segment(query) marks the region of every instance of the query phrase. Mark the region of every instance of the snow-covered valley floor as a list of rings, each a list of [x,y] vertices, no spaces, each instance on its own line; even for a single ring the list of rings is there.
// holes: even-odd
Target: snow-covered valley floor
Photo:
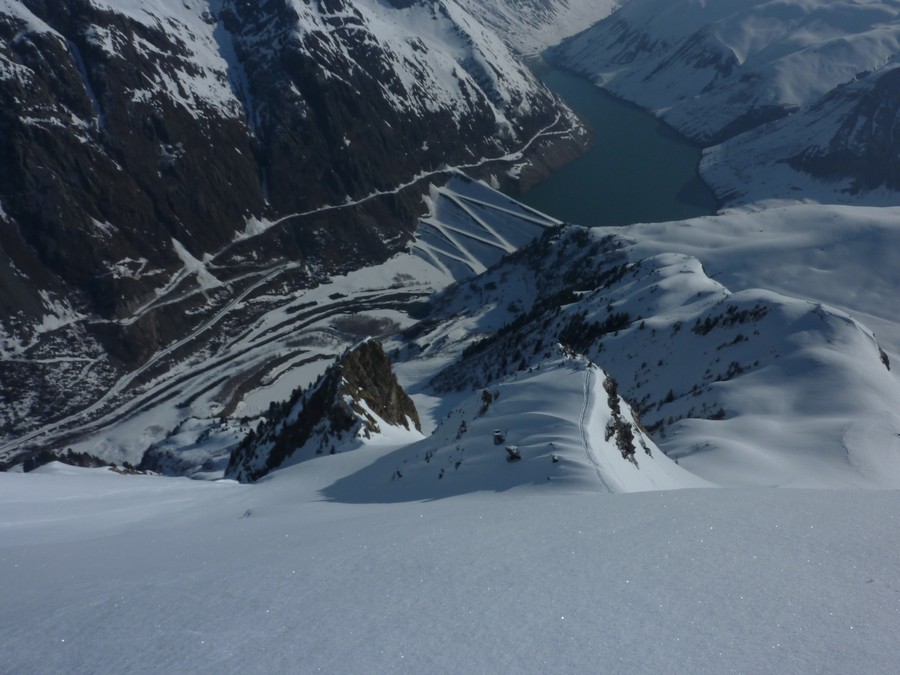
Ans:
[[[841,491],[700,489],[615,495],[551,483],[429,501],[353,504],[324,500],[323,491],[392,450],[378,447],[324,457],[278,472],[256,485],[116,474],[52,464],[29,474],[0,474],[0,637],[4,673],[361,672],[793,672],[896,673],[896,639],[900,629],[900,496],[896,491]]]

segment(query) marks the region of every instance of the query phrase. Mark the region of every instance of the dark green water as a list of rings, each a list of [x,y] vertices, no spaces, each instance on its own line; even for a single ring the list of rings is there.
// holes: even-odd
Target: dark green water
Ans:
[[[545,84],[567,102],[596,134],[596,145],[586,154],[557,171],[547,180],[517,198],[526,204],[562,220],[587,226],[612,225],[675,220],[714,213],[717,207],[715,196],[697,173],[701,150],[650,114],[634,105],[611,96],[585,79],[541,63],[535,71]]]

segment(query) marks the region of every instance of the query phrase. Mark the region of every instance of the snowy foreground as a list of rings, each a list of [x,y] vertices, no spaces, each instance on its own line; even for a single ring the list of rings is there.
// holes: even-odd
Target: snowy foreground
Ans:
[[[382,426],[382,435],[277,471],[255,485],[121,474],[50,464],[31,473],[0,473],[0,638],[3,673],[162,673],[767,672],[894,673],[900,665],[900,491],[740,488],[699,489],[709,481],[728,484],[896,487],[895,452],[896,372],[881,361],[870,332],[850,314],[877,328],[892,363],[900,361],[893,258],[898,233],[895,210],[801,205],[624,229],[597,254],[564,245],[582,239],[561,237],[551,257],[498,259],[519,246],[509,222],[522,221],[539,233],[553,223],[457,185],[433,194],[434,207],[402,269],[410,273],[399,291],[414,297],[477,273],[445,296],[451,319],[436,322],[415,350],[398,343],[397,372],[424,418],[423,435]],[[439,396],[425,384],[480,334],[498,330],[555,283],[542,266],[559,267],[559,277],[584,258],[593,277],[624,260],[642,270],[596,291],[582,290],[568,308],[605,312],[609,304],[647,318],[606,337],[593,359],[521,345],[533,362],[491,380],[489,407],[481,387]],[[608,432],[612,411],[605,372],[658,403],[647,415],[670,414],[680,405],[727,404],[732,414],[672,424],[661,444],[635,430],[636,462],[627,461]],[[213,409],[213,370],[182,386],[192,406],[152,406],[103,435],[107,444],[167,415],[195,415],[168,442],[203,436],[212,448],[187,448],[216,458],[232,428],[204,436],[202,410]],[[336,280],[316,292],[308,329],[326,334],[330,315],[356,286],[360,300],[386,292],[398,270],[385,266]],[[704,354],[715,360],[719,344],[760,367],[665,403],[668,388],[688,393]],[[720,313],[721,301],[772,304],[755,337],[749,327],[695,332],[695,320]],[[239,344],[260,360],[292,331],[287,308],[272,311]],[[248,393],[239,405],[258,408],[288,386],[278,379]],[[491,437],[497,428],[521,451],[522,460],[510,463]],[[654,379],[633,377],[637,344],[655,367]],[[285,366],[285,383],[311,376],[302,358]],[[685,455],[695,433],[720,447]],[[744,441],[747,466],[735,464],[729,449]],[[480,373],[478,360],[452,371],[461,377]],[[793,308],[825,322],[791,322]],[[802,348],[817,367],[788,360]],[[626,423],[635,422],[623,398],[618,406]],[[412,320],[390,309],[400,329]],[[760,423],[760,400],[772,409]],[[854,457],[885,460],[861,465]]]
[[[328,488],[392,450],[373,447],[357,452],[323,457],[275,474],[255,486],[118,474],[50,465],[30,474],[0,474],[0,631],[4,673],[97,672],[411,672],[895,672],[900,621],[900,499],[897,492],[703,489],[614,495],[550,482],[431,501],[352,504],[322,498]]]

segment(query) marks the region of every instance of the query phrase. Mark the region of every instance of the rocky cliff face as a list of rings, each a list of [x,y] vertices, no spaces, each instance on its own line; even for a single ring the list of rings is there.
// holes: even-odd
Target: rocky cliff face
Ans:
[[[382,3],[375,0],[186,0],[173,4],[144,0],[2,0],[0,10],[0,342],[4,408],[0,421],[8,437],[82,408],[147,361],[211,320],[216,311],[255,289],[264,294],[274,266],[281,265],[278,286],[295,289],[314,284],[319,277],[384,259],[404,244],[413,229],[428,175],[448,166],[478,166],[522,148],[544,127],[571,128],[575,121],[496,37],[453,0]]]
[[[363,440],[387,431],[386,426],[401,427],[407,431],[420,430],[419,418],[414,404],[397,382],[388,359],[380,345],[374,341],[367,341],[348,352],[307,391],[297,390],[289,400],[279,405],[273,405],[266,420],[234,450],[225,475],[241,481],[255,481],[288,461],[295,463],[314,456],[357,448]]]

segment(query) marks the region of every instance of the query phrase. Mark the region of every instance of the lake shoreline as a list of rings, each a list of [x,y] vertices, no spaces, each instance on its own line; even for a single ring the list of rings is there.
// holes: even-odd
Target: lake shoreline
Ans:
[[[517,195],[518,199],[555,217],[589,226],[607,225],[618,226],[641,222],[662,222],[718,213],[722,207],[721,199],[704,180],[700,172],[700,163],[704,149],[648,110],[595,84],[583,74],[554,62],[544,54],[531,57],[526,62],[538,78],[573,110],[592,135],[594,142],[587,152],[556,171],[548,179]],[[573,182],[583,187],[581,193],[573,187]],[[656,192],[648,198],[648,186]],[[594,202],[575,208],[573,204]]]

